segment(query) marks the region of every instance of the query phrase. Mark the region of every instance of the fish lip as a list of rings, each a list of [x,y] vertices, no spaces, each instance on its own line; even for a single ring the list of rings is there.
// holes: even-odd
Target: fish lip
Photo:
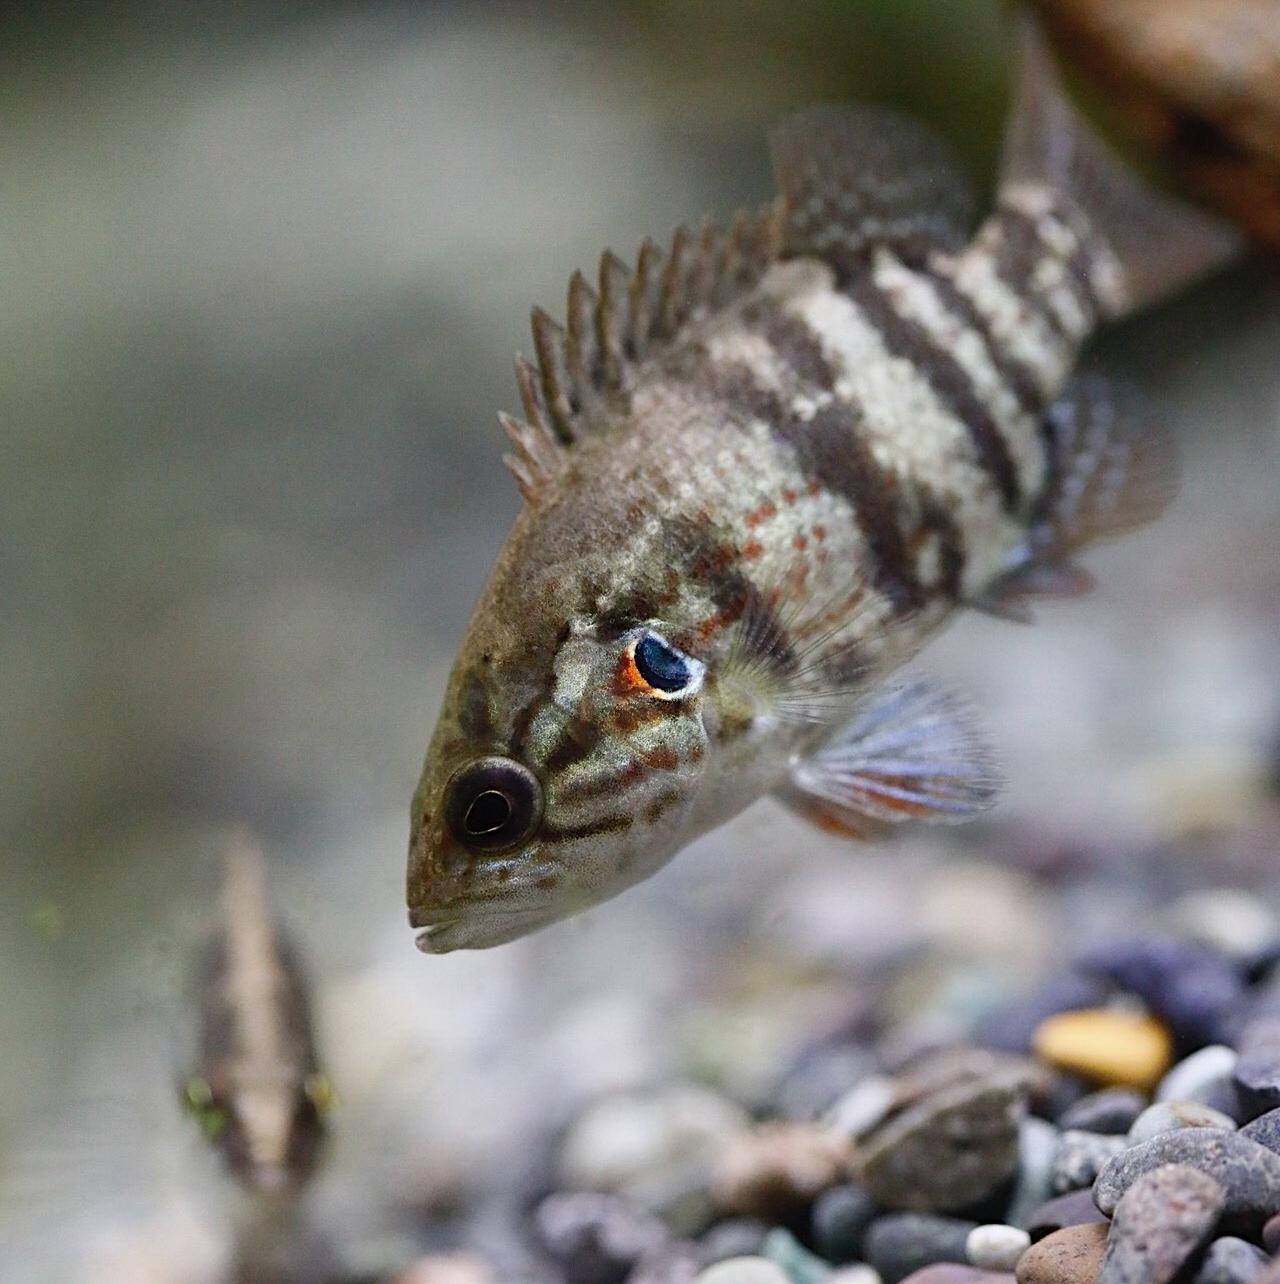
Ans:
[[[416,947],[425,954],[442,954],[461,948],[486,948],[511,941],[553,920],[556,916],[553,907],[543,902],[522,906],[510,904],[496,906],[491,902],[478,901],[460,909],[431,911],[410,911],[411,926],[424,928],[415,938]]]
[[[440,907],[411,907],[408,912],[409,925],[414,928],[438,929],[460,921],[471,914],[487,918],[507,918],[536,912],[536,907],[514,903],[520,898],[514,897],[491,900],[459,900]]]

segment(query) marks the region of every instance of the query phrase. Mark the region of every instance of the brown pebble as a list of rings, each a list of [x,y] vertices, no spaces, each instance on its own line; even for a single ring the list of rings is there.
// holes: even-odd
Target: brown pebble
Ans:
[[[393,1284],[496,1284],[495,1277],[486,1263],[468,1254],[430,1255],[419,1259],[394,1278]]]
[[[1099,1277],[1099,1284],[1169,1284],[1189,1258],[1211,1234],[1227,1200],[1222,1186],[1213,1178],[1186,1164],[1171,1164],[1151,1170],[1135,1181],[1117,1204]]]
[[[1092,1284],[1097,1278],[1105,1251],[1108,1227],[1101,1222],[1063,1228],[1034,1244],[1020,1258],[1015,1275],[1017,1284]]]
[[[849,1146],[825,1130],[806,1124],[768,1123],[736,1137],[727,1146],[716,1167],[711,1184],[711,1199],[719,1210],[733,1214],[778,1219],[814,1201],[820,1193],[844,1180],[850,1156]]]

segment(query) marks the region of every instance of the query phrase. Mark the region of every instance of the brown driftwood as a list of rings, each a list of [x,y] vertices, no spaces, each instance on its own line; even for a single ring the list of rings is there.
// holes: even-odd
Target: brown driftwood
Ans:
[[[1099,90],[1119,129],[1159,154],[1188,188],[1236,222],[1259,242],[1280,250],[1280,0],[1034,0],[1058,52]]]

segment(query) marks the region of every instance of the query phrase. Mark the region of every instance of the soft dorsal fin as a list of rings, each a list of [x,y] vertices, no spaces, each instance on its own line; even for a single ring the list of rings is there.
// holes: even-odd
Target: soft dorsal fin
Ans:
[[[690,320],[710,309],[726,305],[754,286],[779,254],[779,208],[773,204],[753,214],[740,213],[724,231],[708,221],[696,232],[679,227],[665,252],[649,239],[641,245],[633,270],[609,251],[601,257],[595,289],[579,271],[570,278],[564,326],[539,307],[531,313],[535,363],[517,357],[517,379],[525,420],[503,415],[499,418],[515,451],[505,459],[525,498],[531,498],[560,465],[565,447],[607,424],[611,413],[624,408],[636,366],[677,337]]]
[[[793,115],[774,131],[770,140],[775,172],[784,205],[783,252],[792,256],[812,255],[842,267],[862,257],[874,246],[888,246],[907,259],[918,259],[935,249],[958,250],[967,240],[975,216],[971,187],[946,144],[926,128],[890,110],[869,106],[827,105]]]

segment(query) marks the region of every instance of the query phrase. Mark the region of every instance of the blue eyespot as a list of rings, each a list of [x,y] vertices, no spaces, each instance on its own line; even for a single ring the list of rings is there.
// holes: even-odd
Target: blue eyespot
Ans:
[[[634,654],[636,667],[641,676],[650,686],[667,693],[679,692],[689,685],[693,676],[688,660],[678,651],[655,634],[647,633],[636,644]]]

